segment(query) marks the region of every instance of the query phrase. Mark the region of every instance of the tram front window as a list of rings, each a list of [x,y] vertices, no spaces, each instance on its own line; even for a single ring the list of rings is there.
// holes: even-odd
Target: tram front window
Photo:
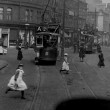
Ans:
[[[45,48],[50,47],[55,47],[57,43],[57,37],[53,36],[45,35],[43,41],[44,47],[47,47]]]
[[[42,38],[37,38],[37,44],[42,44]]]

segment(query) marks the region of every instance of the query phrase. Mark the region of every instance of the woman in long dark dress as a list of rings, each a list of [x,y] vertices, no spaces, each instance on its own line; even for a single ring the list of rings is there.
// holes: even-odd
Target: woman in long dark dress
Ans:
[[[82,63],[85,56],[85,54],[84,47],[83,46],[80,46],[79,53],[80,60]]]
[[[21,47],[19,47],[18,50],[17,60],[18,60],[20,64],[23,57],[22,50],[21,52]]]
[[[102,51],[100,51],[98,57],[99,57],[99,61],[98,65],[101,69],[102,65],[104,67],[105,66],[104,61],[104,57]]]

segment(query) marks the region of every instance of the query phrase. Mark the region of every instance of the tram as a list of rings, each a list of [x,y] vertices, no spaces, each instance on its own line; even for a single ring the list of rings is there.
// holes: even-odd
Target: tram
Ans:
[[[84,37],[83,41],[84,39],[85,52],[86,53],[95,53],[97,50],[97,42],[95,42],[95,36],[93,35],[87,34],[83,34],[83,39]]]
[[[50,32],[38,32],[37,34],[36,32],[35,41],[35,49],[34,49],[36,53],[35,62],[35,64],[45,61],[49,61],[53,63],[54,64],[56,64],[56,62],[58,54],[58,40],[59,34]]]

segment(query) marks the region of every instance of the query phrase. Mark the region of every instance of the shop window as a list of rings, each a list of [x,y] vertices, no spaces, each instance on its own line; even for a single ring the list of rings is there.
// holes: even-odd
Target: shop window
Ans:
[[[0,20],[3,20],[3,13],[4,9],[2,8],[0,8]]]
[[[12,9],[11,8],[7,8],[7,20],[12,20]]]

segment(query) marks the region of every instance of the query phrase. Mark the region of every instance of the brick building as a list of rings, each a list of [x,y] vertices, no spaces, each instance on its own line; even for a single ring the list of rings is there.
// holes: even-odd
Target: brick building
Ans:
[[[39,26],[39,25],[41,22],[42,15],[48,2],[48,0],[0,0],[0,40],[1,38],[4,42],[4,46],[11,47],[9,46],[15,45],[15,43],[17,39],[21,39],[24,43],[28,42],[31,45],[33,41],[35,34],[35,26]],[[78,26],[76,25],[82,26],[83,23],[84,25],[85,20],[85,16],[87,9],[87,5],[85,1],[83,0],[79,0],[79,3],[78,0],[68,0],[66,4],[66,11],[65,28],[69,31],[67,32],[73,33],[74,28]],[[51,22],[53,17],[55,17],[57,22],[60,22],[62,25],[62,16],[63,4],[63,0],[50,0],[49,5],[47,8],[46,13],[44,17],[44,20],[47,22]],[[73,16],[69,15],[69,11],[71,11],[74,13]],[[77,18],[79,18],[78,23],[77,25]],[[79,10],[78,7],[77,7],[79,4]],[[55,7],[57,8],[54,8]]]

